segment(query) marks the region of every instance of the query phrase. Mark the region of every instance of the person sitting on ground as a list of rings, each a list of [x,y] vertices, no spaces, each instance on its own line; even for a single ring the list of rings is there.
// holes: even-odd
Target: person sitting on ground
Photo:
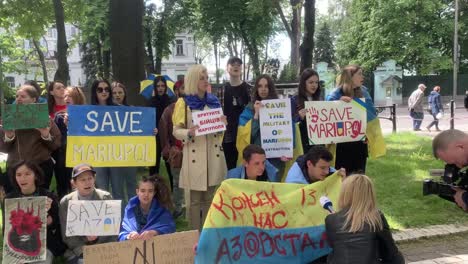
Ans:
[[[83,246],[117,241],[117,236],[74,236],[66,237],[66,226],[68,210],[68,203],[72,200],[113,200],[111,194],[105,191],[95,188],[96,173],[91,165],[83,163],[75,166],[72,172],[72,178],[71,182],[75,190],[61,199],[60,204],[59,216],[60,215],[61,228],[63,240],[68,247],[67,251],[65,254],[68,264],[79,264],[83,263]]]
[[[332,153],[323,146],[319,145],[315,145],[310,148],[309,152],[302,156],[298,157],[296,161],[288,172],[285,182],[288,183],[311,184],[312,183],[323,180],[328,176],[332,174],[337,171],[332,167],[330,167],[330,163],[333,159]],[[345,178],[346,173],[344,168],[339,170],[339,174]]]
[[[339,212],[328,215],[325,220],[326,231],[328,242],[333,251],[329,254],[327,263],[337,264],[358,263],[395,263],[393,264],[405,263],[403,256],[399,251],[392,237],[389,226],[383,213],[377,209],[375,192],[371,179],[364,175],[356,174],[344,179],[342,184],[338,202],[338,208],[342,208]]]
[[[66,249],[66,245],[62,241],[59,216],[59,208],[57,196],[53,193],[45,189],[40,187],[40,185],[44,177],[42,169],[36,164],[30,161],[21,160],[12,167],[10,171],[10,180],[13,186],[13,191],[6,195],[6,199],[13,198],[34,197],[43,196],[47,197],[46,205],[47,215],[47,236],[46,243],[47,247],[46,260],[39,263],[52,263],[54,258],[63,255]],[[5,223],[5,216],[3,216],[3,223]]]
[[[259,145],[251,144],[244,148],[243,153],[243,160],[242,165],[228,171],[225,178],[228,179],[234,178],[241,179],[246,179],[258,181],[278,182],[277,175],[278,170],[266,159],[266,155],[264,150]]]
[[[141,239],[149,239],[157,235],[175,233],[175,223],[170,211],[173,207],[170,190],[159,176],[144,176],[139,182],[136,190],[137,196],[130,199],[128,204],[125,209],[125,212],[118,241]]]

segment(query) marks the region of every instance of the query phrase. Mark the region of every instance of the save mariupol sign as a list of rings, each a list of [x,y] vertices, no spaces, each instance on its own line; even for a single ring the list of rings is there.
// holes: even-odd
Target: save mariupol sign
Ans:
[[[153,131],[156,126],[155,109],[147,107],[105,106],[68,106],[69,121],[67,142],[66,161],[67,167],[71,167],[84,162],[89,163],[96,167],[150,166],[155,164],[156,143]]]

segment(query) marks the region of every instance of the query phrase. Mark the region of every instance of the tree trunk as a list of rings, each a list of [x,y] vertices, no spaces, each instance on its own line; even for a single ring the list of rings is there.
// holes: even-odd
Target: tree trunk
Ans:
[[[255,78],[261,74],[260,71],[259,54],[258,50],[258,46],[255,38],[249,38],[249,36],[244,32],[246,31],[241,30],[241,35],[244,42],[247,48],[252,68],[254,74],[254,78]]]
[[[218,53],[218,45],[216,41],[213,41],[214,48],[215,64],[215,70],[216,80],[216,84],[218,84],[220,83],[219,78],[219,70]]]
[[[139,95],[140,85],[140,81],[145,78],[144,65],[144,53],[143,26],[143,19],[144,5],[143,0],[110,0],[110,36],[112,63],[113,78],[120,81],[127,87],[129,103],[131,105],[144,105],[143,97]]]
[[[146,64],[148,76],[151,73],[155,73],[154,57],[153,50],[152,41],[151,28],[149,27],[145,27],[146,37],[146,46],[147,62]]]
[[[103,67],[103,77],[107,80],[111,79],[110,78],[111,66],[111,51],[108,49],[102,51]]]
[[[59,80],[65,82],[63,83],[68,83],[70,78],[69,75],[69,66],[67,60],[67,54],[68,46],[66,36],[64,18],[64,10],[63,5],[61,0],[53,0],[56,24],[57,34],[57,59],[58,67],[53,80]]]
[[[293,15],[291,23],[291,33],[292,31],[290,42],[291,40],[291,65],[296,74],[297,76],[299,72],[300,59],[300,55],[299,48],[300,50],[301,28],[301,13],[302,7],[298,7],[299,3],[297,2],[300,2],[296,0],[294,1],[290,1],[292,6],[292,13]]]
[[[46,84],[49,82],[48,77],[47,69],[46,65],[45,58],[43,51],[41,49],[39,41],[32,39],[35,49],[38,54],[38,56],[41,66],[43,74],[43,80]]]
[[[95,40],[96,50],[96,57],[97,71],[97,75],[99,78],[103,78],[104,74],[103,57],[103,52],[101,43],[102,42],[98,39]]]
[[[307,68],[311,67],[313,58],[314,42],[315,20],[315,0],[305,0],[304,9],[305,9],[304,16],[304,34],[302,43],[301,48],[301,61],[300,74]]]

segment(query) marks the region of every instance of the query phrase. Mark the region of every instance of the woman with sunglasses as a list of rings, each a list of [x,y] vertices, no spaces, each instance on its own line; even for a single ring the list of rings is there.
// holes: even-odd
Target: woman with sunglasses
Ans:
[[[108,191],[112,190],[112,195],[114,199],[118,200],[122,200],[123,204],[122,207],[123,209],[127,200],[124,197],[124,178],[128,176],[127,171],[122,169],[118,167],[99,167],[95,168],[96,174],[96,184],[98,188]],[[91,105],[111,106],[115,106],[114,105],[111,93],[112,91],[110,83],[106,80],[97,80],[92,84],[91,95]]]

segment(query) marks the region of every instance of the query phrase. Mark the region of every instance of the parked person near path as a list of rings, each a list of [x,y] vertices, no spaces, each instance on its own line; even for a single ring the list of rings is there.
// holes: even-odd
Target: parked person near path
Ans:
[[[54,168],[54,163],[51,157],[51,153],[60,147],[61,141],[61,134],[54,121],[50,120],[49,127],[32,129],[10,130],[4,130],[0,127],[0,151],[8,154],[7,163],[7,169],[20,160],[27,160],[38,164],[44,172],[44,180],[40,187],[48,190],[52,179]],[[36,103],[39,95],[34,87],[29,85],[23,85],[16,91],[16,104],[29,104]],[[10,182],[6,176],[4,188],[7,193],[12,191]]]
[[[421,131],[420,127],[424,118],[423,104],[424,92],[426,88],[427,87],[423,84],[419,84],[417,89],[412,93],[408,99],[408,108],[410,112],[410,115],[413,120],[413,130],[416,131]]]
[[[454,129],[450,129],[452,130],[447,130],[440,133],[434,138],[432,144],[434,157],[442,160],[448,164],[452,164],[456,166],[461,169],[468,166],[468,134],[462,131]],[[465,211],[468,211],[468,193],[466,190],[459,188],[454,188],[455,192],[454,199],[457,205]]]
[[[251,100],[239,117],[239,126],[237,131],[236,148],[241,153],[246,146],[250,144],[262,145],[261,139],[260,118],[260,109],[263,107],[262,100],[278,99],[276,88],[273,80],[269,75],[263,74],[256,79]],[[278,171],[278,178],[274,179],[279,182],[284,173],[286,164],[285,163],[294,157],[289,157],[283,156],[278,158],[269,158],[268,160]],[[242,156],[238,156],[239,163],[242,159]],[[296,145],[295,141],[292,145]]]
[[[373,101],[367,89],[363,84],[364,78],[362,68],[357,65],[349,65],[344,67],[340,75],[339,80],[338,87],[327,96],[327,101],[333,101],[340,100],[348,103],[355,99],[365,98],[365,102],[362,103],[365,106],[367,114],[367,120],[369,121],[372,115],[375,115],[376,111]],[[341,143],[336,144],[335,163],[335,168],[344,168],[347,174],[360,173],[364,173],[366,169],[366,165],[368,154],[368,148],[367,139],[358,141]]]
[[[428,105],[431,113],[434,119],[430,124],[426,127],[429,132],[431,128],[431,127],[435,125],[436,129],[436,131],[441,131],[439,128],[439,123],[438,114],[444,112],[440,94],[440,86],[435,86],[428,97]]]
[[[35,262],[36,263],[52,264],[54,257],[62,256],[66,249],[66,246],[62,240],[59,215],[59,208],[57,196],[53,193],[43,188],[39,187],[41,182],[43,179],[43,173],[40,167],[36,164],[29,161],[20,161],[11,168],[10,179],[13,184],[13,191],[8,194],[5,198],[16,198],[31,197],[46,196],[47,198],[46,204],[47,218],[46,238],[47,252],[47,256],[45,261]],[[3,223],[5,223],[5,216],[3,216]]]
[[[333,159],[333,156],[331,152],[323,146],[319,145],[311,147],[307,153],[299,157],[288,172],[285,182],[288,183],[311,184],[312,183],[323,180],[327,177],[336,172],[336,170],[332,167],[330,167],[330,163]],[[344,168],[338,171],[342,177],[346,176],[346,172]]]
[[[278,182],[278,170],[266,159],[266,155],[264,150],[260,146],[253,144],[251,144],[244,148],[242,155],[243,159],[242,165],[228,171],[225,179],[237,178],[235,179],[245,179],[259,181]]]
[[[183,157],[180,181],[180,187],[185,189],[190,190],[190,197],[187,199],[188,215],[189,224],[191,228],[201,230],[217,186],[221,183],[226,172],[226,164],[221,144],[222,143],[223,133],[216,133],[198,136],[195,136],[195,132],[198,127],[193,125],[192,120],[192,113],[199,111],[213,109],[222,107],[219,101],[214,95],[207,93],[207,87],[209,87],[207,69],[202,65],[194,65],[189,68],[184,82],[186,95],[184,98],[179,98],[175,106],[173,116],[173,135],[184,144],[183,149]],[[222,121],[226,122],[226,117],[224,116]]]
[[[163,179],[158,176],[144,176],[139,182],[136,190],[137,196],[131,198],[126,206],[118,241],[143,239],[142,240],[150,239],[155,236],[172,233],[176,232],[175,223],[170,212],[173,206],[170,191]]]
[[[299,84],[298,89],[298,94],[294,96],[292,102],[293,102],[294,120],[296,122],[300,122],[299,124],[300,134],[303,151],[303,153],[307,153],[312,146],[309,142],[307,123],[306,119],[306,115],[305,102],[310,101],[321,101],[321,88],[318,74],[314,69],[308,68],[303,71],[301,75]]]
[[[237,131],[239,122],[239,118],[246,105],[250,102],[250,85],[241,79],[242,72],[241,69],[243,63],[241,59],[237,57],[231,57],[227,63],[227,71],[230,77],[230,81],[220,88],[217,95],[222,105],[224,114],[227,116],[227,125],[222,144],[228,170],[232,169],[236,167],[239,153],[237,152],[243,150],[237,150],[236,145]]]
[[[170,177],[171,188],[173,196],[173,200],[175,205],[175,210],[173,213],[174,218],[176,219],[184,213],[183,209],[184,205],[184,190],[179,187],[181,164],[176,164],[176,161],[168,162],[172,159],[177,159],[176,154],[181,154],[183,150],[183,145],[181,140],[177,140],[173,135],[173,126],[172,117],[176,103],[174,102],[166,108],[162,114],[161,119],[158,125],[159,129],[159,133],[162,151],[162,156],[165,161],[166,168],[170,168],[172,177]],[[177,81],[174,85],[174,92],[177,98],[180,98],[184,96],[184,86],[183,81]]]
[[[136,180],[138,167],[119,167],[114,169],[120,170],[120,173],[116,176],[112,173],[110,178],[106,184],[106,186],[112,185],[113,186],[120,186],[120,182],[124,182],[121,184],[122,188],[122,193],[123,197],[122,202],[122,207],[125,208],[126,202],[132,197],[136,196]],[[127,92],[126,88],[122,83],[118,82],[113,82],[111,85],[112,97],[115,105],[128,106],[127,101]],[[119,196],[119,194],[112,192],[114,197]],[[126,191],[126,196],[125,194],[123,189],[127,190]],[[119,181],[119,183],[115,182]]]
[[[338,202],[338,208],[342,208],[339,212],[328,215],[325,220],[325,224],[328,242],[333,251],[329,254],[327,263],[336,264],[375,263],[384,263],[405,264],[404,256],[400,253],[394,241],[388,224],[384,214],[377,209],[376,197],[372,181],[365,175],[357,174],[344,179],[342,184]]]
[[[66,167],[66,149],[68,126],[68,115],[66,111],[63,111],[56,114],[54,120],[61,133],[61,146],[58,150],[54,152],[54,159],[56,162],[54,171],[57,183],[56,187],[59,198],[60,199],[71,191],[71,186],[70,184],[72,168]],[[86,99],[84,94],[81,88],[74,86],[70,86],[65,89],[64,97],[66,105],[81,105],[86,104]]]
[[[108,192],[95,188],[96,172],[90,164],[79,164],[73,168],[72,177],[72,184],[75,190],[61,199],[59,212],[62,236],[63,240],[68,247],[68,249],[65,255],[68,264],[83,264],[83,246],[90,245],[94,245],[104,243],[117,241],[117,236],[74,236],[66,237],[66,227],[69,201],[74,200],[112,200],[113,198]]]
[[[173,102],[167,93],[167,79],[163,76],[157,76],[154,80],[153,84],[154,86],[154,94],[150,102],[150,106],[156,108],[156,125],[159,126],[162,115],[165,109]],[[155,174],[159,174],[160,165],[161,161],[161,151],[162,153],[161,141],[159,135],[156,135],[156,158],[157,158],[155,166],[150,167],[149,171],[151,175]],[[168,175],[172,183],[172,176],[170,168],[166,167]]]

